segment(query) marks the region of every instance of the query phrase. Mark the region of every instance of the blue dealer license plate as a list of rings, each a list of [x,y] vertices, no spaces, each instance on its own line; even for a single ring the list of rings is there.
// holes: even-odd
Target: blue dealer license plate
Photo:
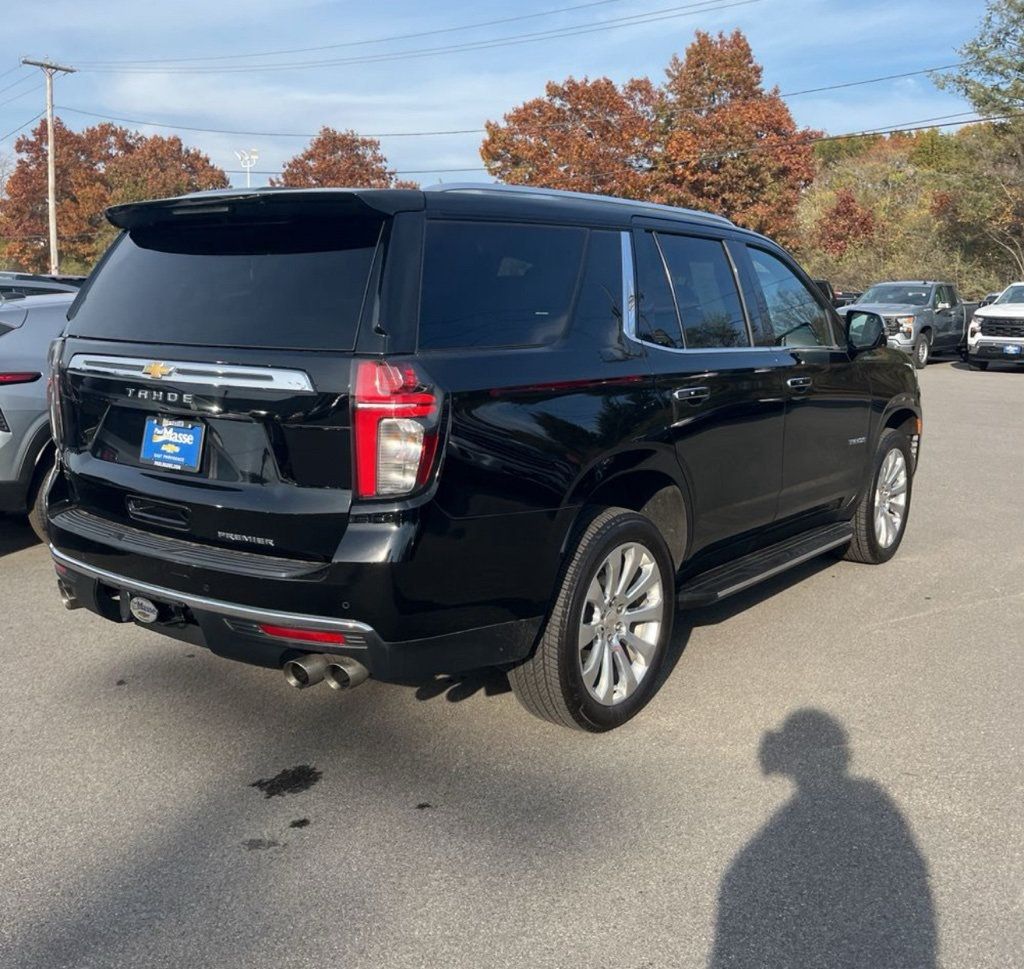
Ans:
[[[204,426],[200,423],[151,417],[146,420],[140,457],[142,462],[162,468],[192,472],[199,471],[204,433]]]
[[[1022,346],[1013,344],[1003,345],[1003,353],[1007,355],[1020,355],[1022,351]]]

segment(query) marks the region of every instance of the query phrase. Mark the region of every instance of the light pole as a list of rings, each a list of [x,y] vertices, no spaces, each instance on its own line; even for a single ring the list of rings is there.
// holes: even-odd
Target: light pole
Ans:
[[[43,70],[46,78],[47,151],[48,207],[49,244],[50,262],[50,273],[56,275],[59,271],[56,204],[55,169],[55,143],[53,109],[53,74],[58,73],[73,73],[75,69],[48,61],[44,61],[22,58],[22,65],[35,66]]]
[[[240,164],[245,171],[246,179],[246,188],[251,188],[251,170],[258,161],[259,155],[257,148],[245,149],[235,152]]]

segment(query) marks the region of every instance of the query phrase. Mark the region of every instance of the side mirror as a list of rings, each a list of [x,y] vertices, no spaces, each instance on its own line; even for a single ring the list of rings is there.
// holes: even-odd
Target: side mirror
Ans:
[[[885,346],[887,342],[887,336],[883,319],[878,313],[856,310],[846,313],[846,332],[848,344],[852,351],[859,352],[880,348]]]
[[[951,309],[951,304],[947,302],[939,302],[935,308],[939,311],[943,311]]]

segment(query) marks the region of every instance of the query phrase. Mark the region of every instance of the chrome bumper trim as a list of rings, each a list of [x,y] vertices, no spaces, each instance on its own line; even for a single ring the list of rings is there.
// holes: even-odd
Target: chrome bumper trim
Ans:
[[[115,587],[155,598],[162,601],[200,611],[215,613],[226,617],[313,630],[356,633],[373,639],[377,638],[373,628],[359,621],[269,610],[189,594],[139,581],[86,564],[59,551],[51,543],[50,550],[53,560],[73,571]]]

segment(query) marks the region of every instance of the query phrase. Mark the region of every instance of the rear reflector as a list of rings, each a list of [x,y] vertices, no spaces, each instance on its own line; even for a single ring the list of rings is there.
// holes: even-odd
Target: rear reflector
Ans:
[[[345,641],[344,635],[337,632],[314,630],[300,628],[280,626],[260,623],[259,628],[263,633],[275,638],[315,643],[321,643],[339,645],[344,645]]]
[[[37,372],[0,372],[0,385],[6,385],[32,383],[41,377],[41,373]]]

